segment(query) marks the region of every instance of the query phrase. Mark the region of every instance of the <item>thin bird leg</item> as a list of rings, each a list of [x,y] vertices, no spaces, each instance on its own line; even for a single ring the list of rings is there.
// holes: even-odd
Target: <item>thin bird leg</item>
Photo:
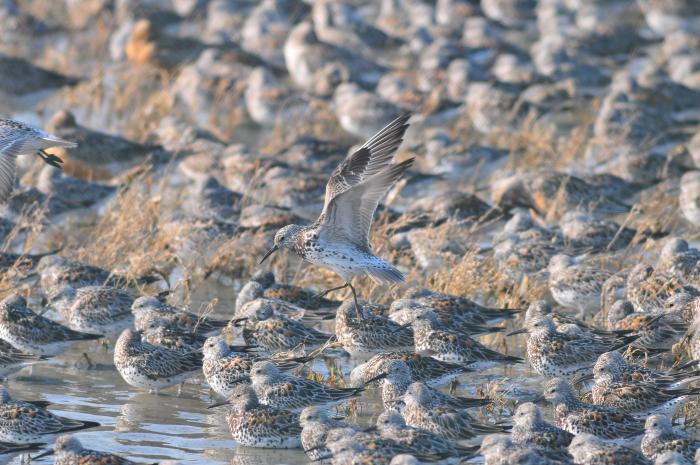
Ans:
[[[347,283],[343,284],[343,285],[322,291],[323,292],[314,295],[314,298],[321,298],[325,297],[328,293],[346,288],[350,284]]]
[[[60,164],[64,161],[59,157],[48,153],[43,150],[39,150],[38,153],[45,163],[60,169],[61,165]]]
[[[355,307],[356,312],[359,320],[364,320],[364,316],[359,304],[358,301],[355,289],[350,283],[351,282],[347,282],[346,285],[351,289],[353,296]]]

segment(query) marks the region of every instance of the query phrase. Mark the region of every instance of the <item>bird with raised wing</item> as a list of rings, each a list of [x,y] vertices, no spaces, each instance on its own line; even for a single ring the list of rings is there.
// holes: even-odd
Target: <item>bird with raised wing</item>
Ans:
[[[309,226],[287,225],[276,232],[273,246],[263,257],[260,264],[278,249],[287,249],[309,262],[329,268],[342,277],[345,282],[342,286],[324,291],[321,295],[348,287],[352,292],[358,317],[362,316],[355,289],[350,282],[355,275],[366,274],[376,281],[383,283],[400,283],[405,281],[404,274],[375,255],[369,242],[369,232],[378,202],[412,164],[413,158],[393,164],[394,155],[399,146],[408,127],[409,114],[403,114],[390,123],[342,162],[333,172],[327,184],[323,211],[315,223]]]

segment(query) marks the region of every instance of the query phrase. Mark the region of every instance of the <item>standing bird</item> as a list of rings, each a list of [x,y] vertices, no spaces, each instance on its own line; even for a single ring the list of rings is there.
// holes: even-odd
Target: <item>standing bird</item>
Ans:
[[[73,148],[78,147],[76,143],[64,140],[44,131],[13,120],[0,118],[0,202],[5,202],[9,197],[14,187],[16,175],[16,156],[37,153],[47,164],[59,168],[62,161],[59,157],[46,153],[45,149],[53,147],[60,147]]]
[[[353,276],[365,273],[376,281],[384,283],[406,282],[401,272],[373,254],[369,241],[369,231],[378,202],[412,164],[414,158],[398,163],[392,163],[396,151],[403,140],[410,114],[403,114],[382,129],[334,170],[327,184],[323,211],[315,223],[309,226],[289,225],[282,228],[275,234],[273,247],[262,257],[261,263],[278,249],[289,249],[305,260],[331,269],[344,279],[344,285],[324,291],[321,295],[347,287],[351,288],[358,317],[362,316],[355,289],[350,282]]]

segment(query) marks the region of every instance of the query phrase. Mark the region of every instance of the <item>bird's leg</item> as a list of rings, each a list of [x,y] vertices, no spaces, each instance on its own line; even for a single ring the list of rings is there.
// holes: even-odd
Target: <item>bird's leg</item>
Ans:
[[[353,296],[356,313],[359,320],[364,320],[364,316],[361,309],[360,305],[359,305],[355,289],[350,283],[350,281],[346,282],[346,286],[350,287]]]
[[[59,157],[55,155],[49,154],[43,150],[39,150],[38,153],[45,163],[60,169],[61,167],[60,163],[63,163],[63,160]]]
[[[350,284],[347,283],[343,284],[343,285],[329,289],[326,290],[314,295],[314,298],[321,298],[325,297],[328,293],[346,288]]]

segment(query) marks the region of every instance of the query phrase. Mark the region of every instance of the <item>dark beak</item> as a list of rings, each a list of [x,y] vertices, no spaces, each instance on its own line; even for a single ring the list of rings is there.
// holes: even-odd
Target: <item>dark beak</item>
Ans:
[[[545,399],[544,395],[539,395],[535,399],[534,398],[532,402],[536,404],[541,404],[546,402],[546,397]]]
[[[412,326],[413,323],[411,322],[407,323],[402,325],[400,325],[392,332],[395,333]]]
[[[372,383],[380,380],[386,378],[387,374],[388,373],[381,373],[376,376],[371,378],[365,382],[365,385],[368,385]]]
[[[365,429],[361,430],[366,433],[371,432],[373,432],[377,430],[377,426],[375,425],[371,426],[370,426]]]
[[[521,328],[509,332],[504,335],[507,336],[511,336],[519,334],[527,333],[528,332],[527,328]]]
[[[578,376],[573,379],[572,380],[572,384],[577,385],[587,381],[593,380],[594,376],[592,373],[587,373]]]
[[[280,248],[276,245],[273,245],[273,247],[267,251],[260,261],[259,264],[261,264],[273,253],[279,249]]]
[[[222,406],[231,404],[229,403],[231,402],[227,399],[207,406],[207,409],[211,409]]]
[[[232,326],[237,327],[239,327],[241,322],[245,321],[249,318],[245,317],[242,317],[244,318],[240,318],[232,319],[229,324]]]
[[[40,454],[33,457],[32,459],[38,459],[44,457],[49,456],[54,454],[54,450],[52,449],[50,449]]]

